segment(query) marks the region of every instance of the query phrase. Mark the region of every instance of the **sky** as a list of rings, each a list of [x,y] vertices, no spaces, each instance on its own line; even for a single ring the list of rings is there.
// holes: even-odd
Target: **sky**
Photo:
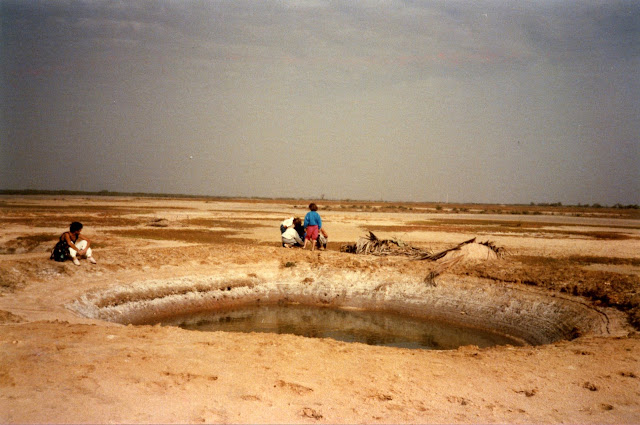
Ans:
[[[640,204],[640,1],[493,0],[373,1],[270,0],[234,1],[183,0],[67,1],[0,0],[0,189],[22,189],[142,192],[220,196],[484,203]]]

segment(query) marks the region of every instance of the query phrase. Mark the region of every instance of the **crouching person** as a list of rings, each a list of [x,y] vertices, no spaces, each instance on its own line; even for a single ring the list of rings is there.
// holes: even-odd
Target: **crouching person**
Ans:
[[[91,241],[81,236],[83,225],[78,222],[71,223],[69,232],[64,232],[60,237],[59,241],[52,251],[50,258],[56,261],[66,261],[67,259],[71,259],[75,265],[80,265],[78,258],[86,257],[91,264],[96,264],[96,260],[92,257],[92,251],[90,247]]]
[[[281,234],[282,238],[282,243],[284,247],[289,248],[296,246],[302,246],[303,242],[297,230],[296,229],[296,225],[300,226],[301,221],[298,217],[291,221],[291,225],[285,229],[283,233]]]

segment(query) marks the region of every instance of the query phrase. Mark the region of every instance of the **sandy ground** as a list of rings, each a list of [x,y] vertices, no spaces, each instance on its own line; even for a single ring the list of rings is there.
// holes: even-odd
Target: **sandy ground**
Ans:
[[[626,323],[639,299],[640,219],[557,216],[530,216],[352,211],[335,208],[319,209],[330,236],[329,251],[315,252],[280,248],[278,225],[283,218],[306,213],[304,202],[220,201],[130,198],[22,197],[0,196],[0,423],[640,423],[640,335]],[[581,336],[538,346],[479,348],[471,345],[448,351],[408,350],[286,335],[197,332],[158,326],[128,326],[85,317],[68,307],[85,294],[170,279],[216,276],[293,282],[292,285],[317,285],[318,276],[355,272],[378,279],[396,275],[420,285],[431,266],[402,257],[360,256],[339,252],[340,244],[355,242],[368,227],[384,238],[398,237],[418,247],[440,250],[475,236],[504,247],[511,255],[500,261],[460,264],[442,274],[443,281],[459,279],[470,285],[534,287],[551,295],[570,297],[573,292],[579,302],[618,310],[616,333]],[[85,223],[83,234],[94,242],[97,266],[82,260],[81,266],[47,260],[55,240],[73,218]],[[424,226],[425,221],[448,219],[480,220],[477,226]],[[515,232],[503,222],[523,223]],[[491,221],[504,223],[501,229],[490,225]]]

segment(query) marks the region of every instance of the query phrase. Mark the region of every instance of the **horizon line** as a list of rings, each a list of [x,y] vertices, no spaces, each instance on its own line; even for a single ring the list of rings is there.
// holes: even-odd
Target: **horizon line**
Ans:
[[[198,195],[167,193],[143,192],[129,192],[104,190],[96,191],[62,190],[20,189],[0,189],[0,195],[24,195],[28,196],[39,195],[93,196],[132,196],[143,197],[201,199],[215,199],[266,200],[291,201],[312,200],[334,202],[357,202],[391,204],[396,203],[407,204],[482,205],[521,206],[568,207],[612,208],[623,209],[639,209],[638,204],[631,204],[625,205],[618,203],[611,206],[604,204],[597,203],[589,204],[563,204],[562,202],[516,203],[484,202],[460,202],[438,201],[396,201],[357,199],[346,198],[340,199],[321,197],[270,197],[248,196],[210,195]]]

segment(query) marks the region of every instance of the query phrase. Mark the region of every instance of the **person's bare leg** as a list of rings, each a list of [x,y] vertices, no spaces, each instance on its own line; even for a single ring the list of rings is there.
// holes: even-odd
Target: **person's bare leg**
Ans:
[[[312,242],[311,245],[311,251],[314,251],[315,250],[316,242],[315,240],[310,241]]]

